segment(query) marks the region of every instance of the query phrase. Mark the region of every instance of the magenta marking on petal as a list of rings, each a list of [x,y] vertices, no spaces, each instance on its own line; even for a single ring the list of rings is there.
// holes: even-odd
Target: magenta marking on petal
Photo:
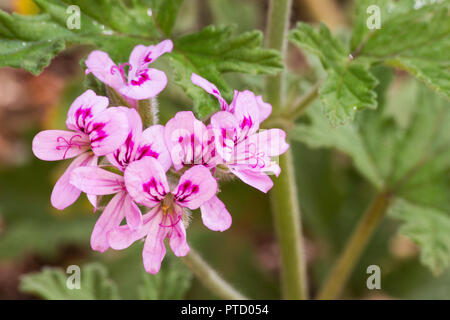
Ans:
[[[87,108],[83,108],[83,106],[81,106],[76,110],[75,115],[77,127],[81,130],[80,131],[84,132],[85,129],[87,124],[87,120],[88,118],[92,118],[92,111],[90,107]]]
[[[133,148],[134,150],[134,142],[132,138],[133,138],[132,132],[131,130],[123,146],[115,151],[113,155],[117,163],[124,169],[133,159],[131,159]],[[123,155],[122,153],[123,147],[125,147],[125,151]]]
[[[103,130],[106,124],[98,122],[99,123],[94,123],[91,128],[91,130],[86,134],[90,135],[94,132],[96,133],[95,137],[91,137],[91,143],[96,142],[102,141],[103,140],[108,136],[106,132]]]
[[[130,83],[135,86],[140,86],[147,81],[151,79],[147,73],[148,69],[146,69],[141,71],[140,71],[138,75],[138,80],[131,80]]]
[[[64,137],[60,136],[57,138],[57,142],[63,143],[63,145],[60,145],[56,146],[56,150],[59,150],[66,149],[63,156],[63,158],[64,160],[66,156],[71,147],[76,147],[80,150],[82,146],[86,146],[88,144],[74,141],[76,137],[77,138],[83,139],[81,135],[75,135],[71,137],[69,141],[67,141]]]
[[[151,50],[145,57],[144,60],[145,63],[149,63],[153,61],[152,57],[151,59],[150,56],[152,52]]]
[[[151,149],[151,145],[143,145],[145,146],[140,146],[138,150],[139,156],[138,154],[135,160],[139,160],[143,158],[145,156],[150,156],[156,159],[158,159],[159,155],[160,154],[156,152]]]
[[[142,185],[143,189],[143,191],[147,193],[151,201],[158,202],[160,201],[165,197],[166,193],[163,186],[161,182],[158,183],[155,179],[156,178],[152,178],[151,180],[147,182]]]
[[[193,184],[190,180],[186,180],[182,185],[180,185],[175,195],[175,199],[179,202],[184,202],[187,198],[193,194],[198,193],[199,189],[199,185]]]

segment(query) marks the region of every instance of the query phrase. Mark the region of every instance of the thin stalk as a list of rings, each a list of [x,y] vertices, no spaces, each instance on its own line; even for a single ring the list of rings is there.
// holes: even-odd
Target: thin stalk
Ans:
[[[283,298],[288,299],[308,299],[308,291],[302,232],[299,206],[295,181],[294,167],[290,149],[280,159],[281,174],[275,182],[270,194],[276,234],[280,248],[281,258],[281,282]],[[266,46],[281,52],[283,60],[285,60],[287,43],[287,34],[292,2],[291,0],[270,0],[266,37],[267,41]],[[268,102],[272,104],[274,111],[278,111],[284,107],[285,93],[285,75],[283,71],[279,75],[266,78],[266,95]]]
[[[266,47],[280,51],[284,61],[285,60],[287,44],[287,35],[292,4],[292,0],[271,0],[269,6],[269,10],[266,34]],[[285,73],[283,72],[275,76],[267,77],[266,82],[266,96],[272,105],[274,110],[282,108],[284,102],[285,92],[285,80],[284,82]]]
[[[359,260],[370,239],[384,217],[390,202],[390,193],[386,192],[380,192],[375,198],[359,222],[357,226],[347,243],[344,250],[330,274],[317,298],[323,300],[329,300],[338,298],[347,282],[356,264]]]
[[[190,269],[201,283],[218,297],[222,299],[231,300],[245,300],[249,298],[247,298],[235,289],[218,275],[218,273],[202,259],[196,251],[191,248],[190,253],[186,256],[181,258],[182,262]]]
[[[281,260],[281,272],[282,290],[283,298],[288,299],[308,299],[307,270],[302,233],[301,216],[298,200],[298,196],[295,181],[295,174],[291,151],[289,150],[280,157],[279,165],[282,169],[281,173],[277,179],[270,193],[271,199],[274,222],[280,250]]]
[[[284,116],[287,118],[294,119],[294,120],[298,118],[303,115],[306,110],[318,96],[319,94],[319,90],[320,86],[322,83],[322,81],[318,81],[304,96],[300,97],[299,101],[297,101],[294,105]]]

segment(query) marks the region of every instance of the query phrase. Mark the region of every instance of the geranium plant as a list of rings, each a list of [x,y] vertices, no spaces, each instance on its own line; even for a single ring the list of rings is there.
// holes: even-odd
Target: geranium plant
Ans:
[[[450,266],[450,130],[450,79],[450,22],[448,1],[361,0],[354,3],[353,29],[333,34],[325,24],[315,25],[291,21],[292,0],[270,0],[264,42],[262,31],[250,31],[235,35],[230,27],[208,26],[194,33],[174,32],[182,0],[85,1],[34,0],[41,12],[33,17],[0,12],[0,65],[25,69],[37,75],[67,46],[86,45],[88,49],[81,63],[86,79],[86,90],[74,100],[68,111],[65,130],[43,130],[34,137],[31,149],[37,158],[46,161],[74,159],[54,186],[50,201],[56,209],[64,210],[85,193],[97,218],[89,241],[94,251],[125,250],[136,242],[144,242],[142,253],[143,268],[150,274],[161,272],[167,246],[184,262],[204,285],[221,299],[242,299],[248,296],[228,284],[196,253],[189,240],[189,224],[199,218],[209,230],[224,232],[220,235],[225,242],[233,225],[233,212],[227,207],[222,186],[231,180],[237,180],[270,198],[281,268],[281,297],[288,299],[308,299],[314,293],[321,299],[339,299],[350,276],[376,229],[387,214],[401,222],[400,231],[420,246],[422,262],[438,275]],[[317,290],[307,284],[314,279],[308,275],[302,223],[295,171],[304,169],[294,166],[293,141],[299,141],[312,148],[333,148],[348,156],[356,169],[372,185],[373,201],[363,213],[334,267]],[[417,101],[405,109],[390,109],[385,100],[394,77],[393,69],[399,77],[408,76],[419,80]],[[190,101],[183,111],[173,112],[167,121],[159,121],[158,113],[166,107],[162,94],[174,87]],[[286,59],[288,42],[308,59],[312,76],[292,73]],[[237,90],[229,85],[228,72],[264,76],[264,85],[254,85],[244,79]],[[73,5],[78,7],[79,28],[68,28],[66,7]],[[369,22],[378,13],[380,26]]]

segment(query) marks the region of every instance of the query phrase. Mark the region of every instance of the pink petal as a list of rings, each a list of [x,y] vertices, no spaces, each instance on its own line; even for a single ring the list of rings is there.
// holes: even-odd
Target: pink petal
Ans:
[[[94,208],[94,212],[96,211],[97,207],[97,197],[98,196],[94,195],[87,194],[87,197],[89,201],[93,206]],[[93,159],[89,161],[86,165],[87,166],[97,166],[98,162],[98,158],[99,157],[95,156],[90,159]]]
[[[214,131],[215,139],[215,145],[217,153],[226,161],[228,161],[233,157],[234,153],[235,143],[237,140],[237,135],[239,130],[237,121],[234,115],[229,112],[224,111],[220,111],[211,116],[211,125]]]
[[[180,178],[178,186],[171,193],[175,195],[175,200],[179,205],[193,210],[198,208],[207,201],[211,199],[216,193],[218,188],[216,180],[212,176],[210,172],[205,166],[197,165],[187,170]]]
[[[106,251],[109,247],[108,237],[108,232],[119,226],[121,222],[125,216],[125,200],[127,196],[125,192],[121,192],[116,194],[107,205],[105,209],[97,221],[94,227],[93,231],[91,235],[91,246],[93,250],[97,251],[102,252]]]
[[[128,135],[124,143],[117,149],[112,153],[107,154],[108,161],[122,171],[123,171],[130,162],[134,161],[135,155],[142,133],[142,122],[141,118],[136,110],[128,108],[121,109],[124,111],[127,117],[129,126],[129,130]]]
[[[92,73],[101,81],[111,87],[117,90],[121,87],[124,83],[122,76],[118,70],[116,65],[111,59],[108,54],[102,51],[97,50],[90,53],[85,63],[87,67],[86,73]]]
[[[149,62],[145,62],[146,54],[147,56],[148,47],[144,45],[137,45],[133,50],[130,55],[129,59],[130,67],[128,74],[130,78],[134,78],[135,77],[137,72],[143,69],[145,69]]]
[[[227,102],[226,101],[221,95],[219,91],[216,86],[207,80],[200,76],[194,73],[192,73],[191,78],[192,83],[202,88],[208,93],[212,95],[217,98],[220,104],[221,108],[221,110],[228,111],[229,111],[229,107]]]
[[[213,196],[210,200],[206,202],[200,207],[202,219],[204,225],[211,230],[216,231],[225,231],[230,227],[232,222],[232,218],[225,205],[217,196]]]
[[[87,152],[82,154],[73,160],[64,173],[59,179],[56,183],[53,189],[51,196],[51,203],[56,209],[62,210],[74,203],[78,198],[81,192],[81,191],[74,186],[70,184],[70,177],[72,172],[77,168],[85,165],[89,163],[95,156]]]
[[[72,158],[81,154],[90,149],[90,144],[88,136],[84,133],[59,130],[46,130],[38,133],[34,138],[32,144],[32,150],[36,157],[42,160],[51,161]]]
[[[135,230],[131,229],[129,225],[123,225],[115,228],[108,232],[108,240],[109,244],[113,249],[117,250],[121,250],[126,248],[130,246],[134,242],[146,236],[149,231],[151,225],[150,223],[153,218],[160,214],[160,207],[156,207],[143,216],[143,223],[141,227]]]
[[[165,143],[164,138],[164,126],[160,125],[154,125],[144,130],[141,136],[137,150],[134,159],[137,160],[141,159],[146,156],[149,156],[157,159],[162,166],[165,172],[171,167],[172,163],[169,152]]]
[[[270,177],[263,173],[262,172],[254,171],[246,169],[242,169],[237,166],[232,166],[234,167],[230,167],[231,172],[244,182],[249,185],[265,193],[266,193],[272,188],[273,182]]]
[[[255,96],[253,92],[247,91],[239,92],[235,98],[235,103],[234,114],[238,122],[238,125],[241,131],[241,140],[246,137],[256,132],[259,128],[260,119],[259,118],[259,113],[258,104]]]
[[[137,230],[142,224],[142,216],[141,212],[139,208],[134,202],[131,197],[127,194],[124,201],[124,207],[125,215],[127,223],[131,230]]]
[[[270,129],[254,134],[237,144],[235,151],[235,158],[230,160],[229,163],[250,166],[252,171],[259,170],[277,173],[278,169],[274,167],[272,157],[278,156],[286,151],[290,147],[286,142],[286,135],[284,131],[279,129]]]
[[[261,95],[260,95],[256,97],[257,102],[259,111],[259,119],[260,123],[267,119],[270,115],[272,111],[272,107],[271,104],[264,102]]]
[[[131,163],[126,169],[124,175],[126,188],[135,202],[149,207],[153,207],[157,205],[162,201],[169,190],[169,187],[164,169],[156,159],[152,157],[145,157],[142,159]]]
[[[183,164],[203,164],[203,152],[207,151],[208,137],[208,131],[206,127],[202,122],[195,118],[194,114],[190,111],[183,111],[177,113],[173,118],[168,121],[165,127],[165,142],[169,151],[175,169],[178,170],[182,168]]]
[[[168,228],[162,227],[160,225],[164,216],[161,214],[157,214],[149,223],[149,227],[147,237],[144,245],[143,254],[143,261],[145,270],[149,273],[154,274],[158,273],[160,269],[161,263],[166,253],[166,249],[164,244],[164,240],[169,230]]]
[[[118,193],[124,189],[124,181],[123,177],[117,174],[98,167],[89,166],[85,166],[73,170],[70,179],[70,183],[77,188],[82,191],[88,194],[95,195],[105,195]]]
[[[167,85],[167,78],[164,72],[156,69],[148,68],[150,69],[143,69],[137,74],[133,77],[129,77],[128,83],[118,89],[120,93],[125,96],[133,99],[140,100],[146,99],[157,96]]]
[[[187,255],[190,249],[186,241],[186,232],[185,227],[182,220],[180,218],[172,228],[169,235],[170,239],[169,243],[172,250],[175,255],[179,257]],[[178,216],[182,216],[182,208],[178,208],[179,211]],[[167,224],[167,218],[165,222]]]
[[[129,132],[129,127],[126,114],[121,107],[113,107],[107,109],[96,116],[89,123],[87,129],[91,143],[92,150],[96,155],[101,156],[106,155],[113,152],[121,146],[125,141]]]
[[[171,40],[164,40],[158,44],[147,47],[143,45],[139,45],[134,48],[130,56],[129,62],[132,67],[129,73],[132,77],[136,76],[132,72],[146,66],[150,63],[154,62],[157,58],[165,53],[171,52],[173,48],[173,44]]]
[[[95,116],[108,107],[109,101],[107,97],[97,96],[93,90],[87,90],[74,101],[69,109],[67,118],[66,123],[67,128],[78,131],[85,132],[87,125],[92,119]]]

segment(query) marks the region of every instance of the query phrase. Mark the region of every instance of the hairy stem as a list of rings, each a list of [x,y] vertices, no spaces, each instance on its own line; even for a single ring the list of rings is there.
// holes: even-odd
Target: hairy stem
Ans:
[[[182,262],[191,270],[201,283],[218,297],[222,299],[233,300],[244,300],[248,299],[244,296],[219,276],[217,272],[201,258],[197,252],[191,248],[190,253],[186,256],[181,258]]]
[[[308,295],[306,269],[301,228],[300,212],[296,189],[294,168],[291,151],[289,149],[280,159],[281,174],[276,180],[270,193],[275,227],[281,254],[281,278],[283,299],[307,299]],[[287,41],[287,34],[292,0],[271,0],[269,11],[266,37],[267,41],[266,47],[281,51],[283,60],[285,61]],[[285,73],[266,78],[266,91],[268,102],[272,104],[274,112],[284,107],[284,99]]]
[[[280,51],[284,61],[287,45],[287,35],[292,2],[291,0],[271,0],[270,3],[266,34],[266,47]],[[284,103],[285,91],[284,71],[275,76],[267,77],[266,82],[266,96],[274,109],[281,109]]]
[[[301,217],[295,180],[295,175],[291,152],[289,149],[285,154],[280,157],[280,166],[282,170],[270,193],[272,206],[273,216],[276,232],[280,249],[281,261],[281,277],[283,298],[288,299],[308,299],[308,292],[306,263],[302,233]]]
[[[158,117],[158,102],[156,97],[152,98],[143,100],[139,100],[138,105],[138,109],[140,116],[141,116],[144,128],[148,128],[152,125],[157,124],[159,120]]]
[[[326,300],[338,298],[342,291],[355,266],[362,254],[369,241],[385,214],[391,198],[389,192],[380,192],[375,198],[370,206],[360,220],[356,228],[347,243],[342,253],[319,294],[317,299]]]

